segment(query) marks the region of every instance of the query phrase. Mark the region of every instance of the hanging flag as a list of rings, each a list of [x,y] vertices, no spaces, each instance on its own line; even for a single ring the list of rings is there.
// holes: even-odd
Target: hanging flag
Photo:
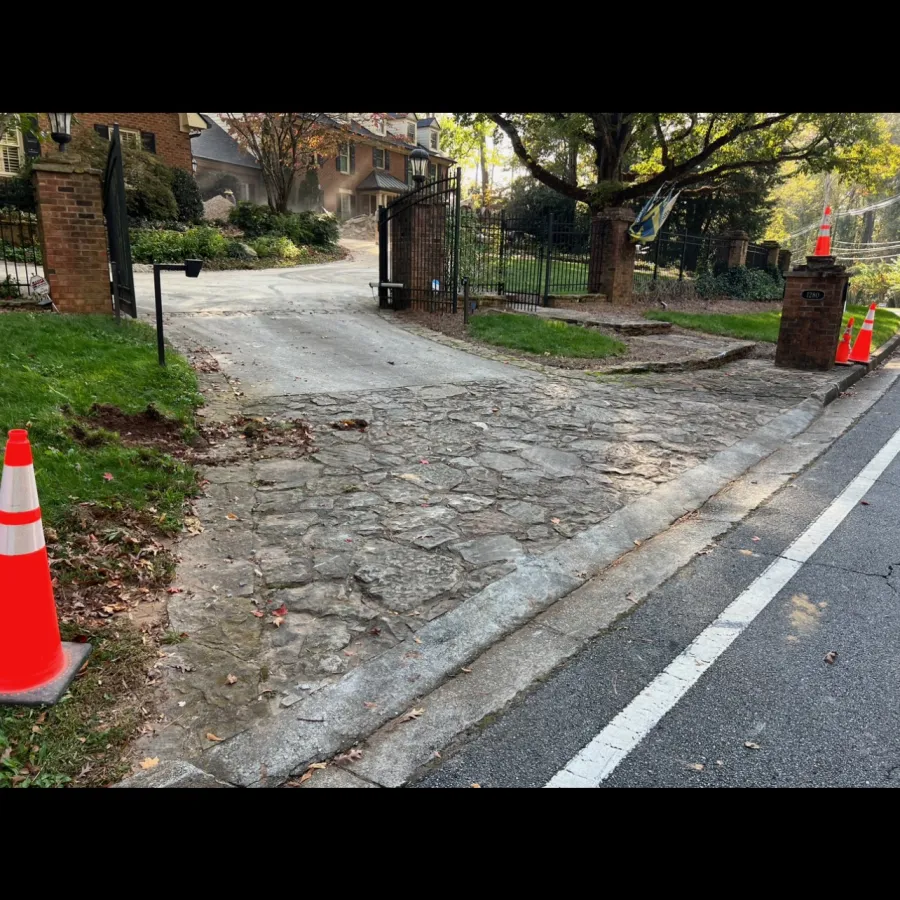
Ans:
[[[662,189],[661,187],[652,198],[646,203],[629,230],[629,235],[636,241],[643,243],[650,243],[656,238],[681,192],[673,194],[671,189],[663,200],[658,200]]]

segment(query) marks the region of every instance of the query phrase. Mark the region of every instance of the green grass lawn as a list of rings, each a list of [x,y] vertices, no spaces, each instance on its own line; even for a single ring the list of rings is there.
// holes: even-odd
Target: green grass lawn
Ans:
[[[112,317],[14,313],[0,315],[0,430],[3,443],[8,429],[27,427],[34,454],[36,476],[44,523],[57,528],[65,525],[66,511],[75,503],[85,501],[140,510],[152,504],[177,529],[181,504],[196,483],[192,469],[155,450],[124,447],[114,434],[91,448],[74,439],[70,429],[78,417],[88,414],[93,403],[112,404],[127,413],[139,413],[152,404],[162,413],[192,427],[194,409],[201,401],[194,372],[183,358],[170,352],[165,369],[157,364],[155,333],[148,325],[128,320],[117,325]]]
[[[462,263],[461,275],[467,275],[472,279],[479,281],[503,281],[505,293],[530,292],[543,292],[545,288],[546,274],[545,262],[537,257],[516,257],[505,258],[502,271],[498,265],[493,265],[490,270],[482,273],[475,271],[470,273],[466,271],[465,259]],[[588,263],[575,260],[558,260],[554,258],[551,268],[550,293],[554,295],[575,294],[587,293],[588,275]]]
[[[543,319],[528,315],[501,313],[476,315],[469,323],[469,329],[472,336],[486,343],[539,355],[592,359],[599,359],[624,354],[627,349],[624,344],[597,331],[553,320]]]
[[[697,330],[706,333],[762,342],[777,343],[781,314],[779,309],[761,313],[739,314],[691,313],[672,312],[660,310],[649,310],[644,313],[644,317],[661,321],[667,321],[685,328]],[[873,349],[879,347],[900,329],[900,317],[885,309],[876,309],[873,335]],[[855,319],[852,337],[854,341],[859,331],[869,308],[850,305],[844,317],[844,328],[850,316]]]
[[[146,325],[128,320],[117,325],[112,317],[11,313],[0,316],[0,438],[13,427],[29,429],[44,525],[59,532],[52,546],[57,603],[64,612],[74,592],[99,585],[111,603],[137,582],[162,585],[172,558],[164,552],[134,563],[140,544],[128,543],[130,511],[153,509],[147,530],[178,531],[185,499],[198,487],[194,469],[158,450],[124,445],[116,432],[93,428],[85,419],[94,403],[115,406],[126,414],[144,412],[150,404],[192,432],[194,408],[201,402],[194,371],[182,357],[169,352],[165,369],[157,365],[155,332]],[[57,705],[42,710],[0,705],[0,787],[53,787],[75,782],[82,785],[104,785],[126,774],[130,765],[121,753],[140,722],[147,667],[157,652],[126,619],[112,618],[87,626],[62,619],[63,640],[90,640],[94,648],[83,671]],[[103,509],[111,528],[121,518],[125,524],[90,541],[75,522],[75,513],[85,501]],[[79,442],[72,430],[81,428]]]

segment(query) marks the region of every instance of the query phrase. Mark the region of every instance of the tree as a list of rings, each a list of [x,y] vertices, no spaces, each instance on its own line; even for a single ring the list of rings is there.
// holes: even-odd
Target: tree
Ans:
[[[857,302],[869,300],[884,306],[886,301],[889,306],[895,306],[900,294],[900,259],[896,259],[890,264],[880,262],[872,264],[861,263],[850,270],[851,277],[850,288]]]
[[[221,115],[228,131],[242,148],[256,158],[260,165],[269,205],[274,212],[286,213],[297,174],[304,176],[309,170],[317,168],[320,162],[336,155],[340,142],[346,140],[349,133],[347,125],[335,120],[325,113],[298,112],[294,113],[225,113]]]
[[[466,124],[451,116],[443,116],[439,118],[441,125],[441,144],[443,151],[452,157],[462,168],[477,168],[479,176],[479,198],[481,207],[486,208],[492,206],[491,173],[494,166],[503,163],[503,156],[498,147],[498,132],[495,126],[485,118]]]
[[[804,171],[823,171],[833,169],[850,175],[866,166],[864,150],[880,140],[874,113],[466,113],[456,115],[463,125],[488,118],[506,134],[517,157],[536,179],[571,199],[585,203],[595,212],[609,206],[632,204],[654,194],[661,187],[675,187],[693,193],[718,191],[738,174],[749,170],[776,173],[784,163],[793,162]],[[589,178],[573,180],[571,172],[557,174],[551,165],[559,160],[558,146],[577,139],[580,159],[589,162]]]

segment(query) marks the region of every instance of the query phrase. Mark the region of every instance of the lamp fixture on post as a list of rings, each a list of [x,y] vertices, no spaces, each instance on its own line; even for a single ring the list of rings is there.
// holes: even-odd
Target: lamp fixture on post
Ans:
[[[72,113],[66,112],[64,113],[48,113],[51,127],[51,136],[54,141],[59,144],[59,148],[60,152],[65,152],[65,145],[71,141],[71,131]]]
[[[417,188],[421,187],[425,180],[429,159],[429,155],[427,151],[420,147],[418,147],[411,152],[409,159],[414,181]]]

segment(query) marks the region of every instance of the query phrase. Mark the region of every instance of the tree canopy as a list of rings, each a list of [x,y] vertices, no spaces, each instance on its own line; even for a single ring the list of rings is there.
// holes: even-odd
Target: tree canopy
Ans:
[[[786,163],[793,163],[800,172],[834,171],[856,180],[866,180],[872,149],[884,142],[874,113],[456,113],[457,120],[466,125],[489,119],[508,136],[514,153],[534,178],[566,197],[585,203],[593,210],[639,202],[665,186],[684,190],[686,196],[720,191],[748,171],[775,176]],[[561,150],[568,147],[568,158]]]

